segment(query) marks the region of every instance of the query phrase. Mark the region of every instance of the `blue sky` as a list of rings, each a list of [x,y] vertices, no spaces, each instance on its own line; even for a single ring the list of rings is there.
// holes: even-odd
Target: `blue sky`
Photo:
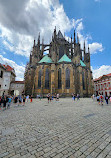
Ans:
[[[94,78],[98,77],[104,74],[111,73],[111,46],[110,42],[111,24],[111,17],[110,19],[111,11],[111,0],[62,0],[18,0],[20,1],[10,0],[10,2],[6,0],[0,2],[0,63],[7,63],[11,66],[14,67],[17,75],[17,80],[23,80],[24,70],[25,70],[25,66],[29,59],[29,55],[33,45],[33,38],[37,39],[39,32],[41,33],[41,38],[44,37],[46,43],[50,42],[51,36],[55,26],[59,29],[64,33],[64,31],[67,37],[71,37],[71,33],[73,36],[74,27],[78,33],[82,47],[85,39],[86,45],[86,49],[89,44],[91,55],[91,64]]]
[[[92,38],[93,41],[98,41],[96,42],[102,43],[104,50],[100,53],[95,54],[91,55],[91,63],[94,68],[98,67],[96,66],[107,65],[111,65],[111,46],[110,42],[111,24],[111,17],[110,19],[111,11],[111,0],[103,0],[95,2],[94,0],[73,0],[68,3],[68,1],[66,0],[60,0],[64,7],[64,9],[67,15],[70,19],[75,18],[75,19],[82,18],[84,27],[83,34],[90,34]],[[90,41],[89,42],[90,44]]]

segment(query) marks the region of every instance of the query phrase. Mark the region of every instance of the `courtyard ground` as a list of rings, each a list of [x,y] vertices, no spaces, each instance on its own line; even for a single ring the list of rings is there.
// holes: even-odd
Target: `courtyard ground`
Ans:
[[[46,99],[41,100],[34,99],[32,103],[26,103],[26,106],[18,106],[12,105],[10,109],[4,111],[0,111],[0,158],[36,158],[34,157],[41,158],[51,158],[49,157],[58,158],[68,158],[66,157],[73,158],[111,158],[111,104],[102,106],[98,105],[97,102],[90,99],[80,99],[80,101],[74,101],[70,98],[66,99],[62,99],[58,102],[54,101],[48,104]]]

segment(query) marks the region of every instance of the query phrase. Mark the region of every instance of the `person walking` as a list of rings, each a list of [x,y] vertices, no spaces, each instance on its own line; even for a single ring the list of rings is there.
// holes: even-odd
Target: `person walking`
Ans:
[[[26,97],[26,101],[27,103],[29,99],[29,95],[27,95]]]
[[[41,95],[40,93],[39,98],[41,101]]]
[[[25,104],[25,100],[26,100],[25,96],[23,96],[23,107]]]
[[[11,102],[12,101],[10,95],[8,98],[7,109],[10,108]]]
[[[97,95],[97,101],[99,105],[100,103],[100,97],[101,96]]]
[[[109,98],[106,94],[105,101],[106,99],[106,103],[108,106],[108,102]]]
[[[104,98],[101,94],[99,100],[100,98],[100,104],[103,105],[103,100]]]
[[[22,97],[20,95],[19,97],[19,105],[21,105],[22,101]]]
[[[48,103],[49,103],[50,97],[50,93],[47,94]]]
[[[17,106],[18,103],[18,97],[16,95],[14,101]]]
[[[32,103],[32,94],[30,97],[30,103]]]
[[[59,93],[57,93],[57,101],[59,101]]]
[[[56,92],[54,96],[55,100],[56,102],[57,97]]]
[[[49,97],[51,103],[52,99],[52,95],[50,93],[50,99]]]
[[[3,110],[6,110],[6,106],[7,100],[6,95],[3,99]]]
[[[110,97],[110,103],[111,101],[111,95]]]
[[[75,102],[76,95],[74,93],[73,97]]]
[[[77,96],[77,100],[80,100],[80,97],[78,93]]]
[[[52,94],[52,96],[52,101],[54,98]]]

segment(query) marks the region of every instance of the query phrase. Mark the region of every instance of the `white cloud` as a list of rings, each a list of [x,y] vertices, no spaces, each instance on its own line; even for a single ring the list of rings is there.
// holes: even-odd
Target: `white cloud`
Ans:
[[[3,41],[2,42],[7,50],[11,50],[10,51],[15,53],[16,54],[22,55],[28,57],[30,53],[31,47],[33,46],[32,42],[33,44],[33,38],[32,36],[24,35],[17,33],[13,30],[14,31],[11,31],[3,26],[1,24],[0,26],[1,32],[1,36]]]
[[[82,21],[80,21],[77,26],[77,27],[76,31],[80,33],[81,30],[83,30],[83,25]]]
[[[15,69],[16,76],[17,76],[16,80],[23,80],[24,77],[25,65],[19,65],[17,64],[13,61],[3,57],[4,56],[0,55],[0,63],[4,64],[8,63],[8,65],[9,65]]]
[[[26,0],[22,1],[22,0],[17,1],[13,0],[10,0],[10,3],[6,1],[2,1],[0,4],[0,20],[1,18],[0,24],[1,36],[3,40],[6,47],[8,49],[11,51],[14,51],[14,53],[26,56],[29,56],[31,48],[33,45],[33,41],[34,37],[37,41],[37,37],[40,31],[42,37],[44,37],[45,42],[50,42],[53,31],[56,25],[58,31],[59,29],[63,32],[70,31],[70,30],[73,26],[72,25],[72,21],[70,20],[69,19],[64,11],[63,5],[60,4],[58,0],[54,1],[55,0]]]
[[[14,50],[13,46],[11,46],[5,39],[3,42],[4,46],[5,44],[6,49],[10,50],[12,53]]]
[[[81,47],[83,50],[84,40],[86,45],[87,51],[88,49],[88,45],[89,45],[91,55],[92,54],[94,54],[98,52],[102,52],[104,49],[102,43],[94,42],[90,44],[87,44],[90,42],[88,41],[93,39],[92,38],[90,34],[86,34],[85,37],[82,33],[82,32],[84,28],[83,24],[82,19],[80,19],[77,24],[77,26],[76,30],[78,34],[79,40],[80,44],[81,42]]]
[[[5,55],[6,53],[7,52],[3,52],[1,53]]]
[[[102,43],[100,43],[94,42],[96,43],[89,44],[89,46],[91,54],[97,53],[98,52],[102,52],[104,49],[102,45]]]
[[[93,77],[94,79],[99,77],[103,75],[105,75],[111,73],[111,66],[109,65],[103,65],[98,68],[94,69],[92,67]]]
[[[78,20],[73,19],[72,22],[72,24],[73,26],[75,30],[78,25],[83,19],[82,18],[80,19],[76,19]]]

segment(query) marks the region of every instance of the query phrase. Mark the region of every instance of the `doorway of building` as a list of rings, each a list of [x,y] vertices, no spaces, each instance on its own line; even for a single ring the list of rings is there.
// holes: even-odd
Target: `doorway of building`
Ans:
[[[19,95],[19,91],[18,90],[14,90],[14,95],[17,96]]]

